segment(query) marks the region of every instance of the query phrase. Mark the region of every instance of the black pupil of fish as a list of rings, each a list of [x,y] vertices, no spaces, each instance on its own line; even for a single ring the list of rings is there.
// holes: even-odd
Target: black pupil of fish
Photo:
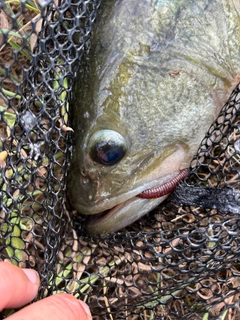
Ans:
[[[108,165],[112,165],[116,163],[122,159],[125,154],[126,151],[123,145],[116,144],[116,142],[114,141],[109,140],[109,141],[100,142],[96,144],[92,153],[92,156],[93,160],[101,164]]]

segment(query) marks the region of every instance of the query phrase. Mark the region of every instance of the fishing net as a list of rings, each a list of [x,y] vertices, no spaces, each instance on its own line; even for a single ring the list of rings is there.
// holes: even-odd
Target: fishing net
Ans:
[[[71,120],[68,115],[70,92],[84,52],[88,50],[91,31],[100,5],[100,0],[86,0],[58,2],[41,0],[37,3],[29,1],[15,1],[1,2],[0,22],[1,26],[0,76],[1,86],[0,161],[1,167],[0,258],[19,266],[37,269],[41,277],[41,287],[37,298],[41,299],[58,292],[67,292],[87,302],[95,319],[239,319],[240,243],[239,239],[240,211],[239,171],[240,167],[240,86],[236,87],[217,119],[212,125],[202,142],[196,155],[191,163],[189,176],[177,187],[168,201],[138,221],[124,229],[112,234],[96,236],[89,236],[85,231],[81,219],[66,206],[66,177],[72,151],[71,142]],[[2,318],[7,316],[9,312],[3,311]]]

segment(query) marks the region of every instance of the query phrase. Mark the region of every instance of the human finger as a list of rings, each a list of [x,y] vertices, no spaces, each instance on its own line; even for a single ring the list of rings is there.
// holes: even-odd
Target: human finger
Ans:
[[[17,308],[26,304],[31,301],[36,297],[38,290],[40,281],[38,275],[36,271],[32,269],[22,269],[11,264],[6,262],[0,262],[0,310],[7,308]]]
[[[69,294],[61,293],[63,294],[58,294],[51,296],[39,301],[32,304],[24,308],[12,315],[7,318],[9,320],[44,320],[48,319],[55,320],[92,320],[89,309],[85,303],[75,298]]]

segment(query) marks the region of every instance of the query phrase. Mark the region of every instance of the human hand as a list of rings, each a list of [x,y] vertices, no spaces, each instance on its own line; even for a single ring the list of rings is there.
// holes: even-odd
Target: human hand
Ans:
[[[27,320],[44,320],[48,319],[55,320],[92,320],[88,306],[83,302],[75,298],[69,294],[61,293],[62,294],[57,294],[36,302],[20,310],[7,318],[9,320],[18,320],[22,319]],[[32,301],[36,297],[40,283],[38,274],[33,269],[22,269],[5,262],[0,262],[0,310],[8,308],[18,308]]]

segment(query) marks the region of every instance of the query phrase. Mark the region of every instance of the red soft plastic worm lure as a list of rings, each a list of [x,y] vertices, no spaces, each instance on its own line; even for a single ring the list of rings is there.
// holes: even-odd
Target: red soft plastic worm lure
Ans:
[[[188,174],[188,169],[183,169],[175,176],[171,179],[170,179],[163,184],[159,186],[158,186],[148,189],[137,195],[137,197],[149,199],[158,198],[168,194],[173,191],[173,190],[181,180],[183,180]]]

